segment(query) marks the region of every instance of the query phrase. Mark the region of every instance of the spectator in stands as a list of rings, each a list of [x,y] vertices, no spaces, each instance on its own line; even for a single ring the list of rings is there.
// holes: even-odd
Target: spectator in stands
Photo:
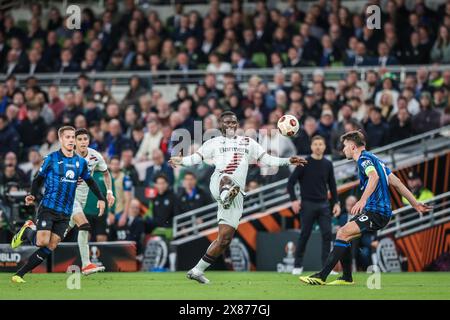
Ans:
[[[369,119],[364,127],[367,134],[367,147],[371,149],[375,148],[380,147],[388,143],[389,139],[389,126],[385,121],[382,116],[381,109],[373,106],[369,112]]]
[[[180,213],[191,211],[209,204],[213,201],[212,200],[208,192],[198,187],[197,183],[197,179],[194,173],[187,171],[184,174],[182,189],[180,191],[178,195],[180,209]]]
[[[60,99],[58,86],[54,85],[50,85],[48,91],[49,101],[48,105],[51,110],[53,111],[55,119],[59,119],[60,118],[65,106],[63,101]]]
[[[340,51],[337,48],[333,43],[331,37],[328,35],[324,35],[323,34],[321,43],[322,47],[322,54],[320,59],[319,66],[323,67],[326,66],[330,66],[337,63],[341,62],[342,59]]]
[[[345,65],[348,66],[358,67],[359,66],[368,66],[372,64],[372,63],[366,52],[366,47],[364,43],[360,42],[356,44],[354,56],[349,57],[345,62]]]
[[[190,36],[186,41],[186,53],[188,56],[190,64],[199,67],[207,63],[207,59],[205,54],[198,48],[198,43],[196,38],[192,36]]]
[[[60,147],[57,135],[57,131],[55,127],[51,127],[47,130],[46,135],[46,137],[44,143],[40,146],[39,151],[42,157],[46,156],[50,153],[59,150]]]
[[[11,75],[18,73],[21,73],[23,69],[23,66],[19,64],[19,57],[17,51],[13,49],[10,49],[7,54],[6,59],[2,72],[3,73],[8,76]]]
[[[43,159],[37,148],[30,148],[29,152],[28,153],[28,160],[30,164],[30,169],[26,172],[26,176],[27,182],[26,180],[27,185],[31,186],[32,181],[39,170],[40,167],[42,163],[42,159]]]
[[[449,31],[447,27],[442,25],[440,26],[437,38],[432,48],[431,54],[431,58],[432,62],[436,62],[446,64],[450,62],[450,35]]]
[[[235,49],[232,53],[231,59],[232,63],[232,69],[235,70],[242,70],[256,67],[252,62],[246,59],[245,55],[243,50]]]
[[[123,149],[121,153],[121,168],[125,175],[129,177],[132,182],[133,186],[137,187],[141,184],[139,178],[138,172],[133,164],[133,150],[129,149]]]
[[[153,186],[156,177],[160,174],[164,174],[171,187],[173,186],[174,180],[174,175],[172,167],[165,161],[163,152],[159,149],[155,149],[152,153],[152,157],[153,165],[147,168],[146,171],[144,186],[148,187],[149,186]]]
[[[16,105],[12,104],[10,104],[6,109],[5,115],[7,118],[7,120],[11,127],[12,127],[16,130],[18,130],[20,122],[19,121],[18,117],[19,113],[19,109]]]
[[[400,96],[399,100],[399,108],[397,114],[393,116],[389,122],[389,142],[394,142],[400,140],[407,139],[413,135],[413,129],[412,125],[411,116],[407,109],[406,103],[406,99]]]
[[[210,73],[214,73],[223,74],[231,71],[231,67],[230,63],[226,62],[223,62],[218,52],[214,52],[209,55],[209,63],[207,66],[206,71]],[[220,80],[224,77],[219,77]]]
[[[10,166],[14,167],[16,172],[17,172],[18,176],[19,177],[21,182],[24,182],[26,179],[26,175],[23,170],[19,168],[18,163],[18,158],[16,154],[14,152],[10,151],[4,157],[4,162],[3,160],[4,166]]]
[[[61,47],[58,42],[58,37],[55,31],[51,31],[47,33],[46,40],[46,44],[44,49],[42,53],[42,60],[43,64],[47,66],[50,72],[56,70],[57,64],[60,57],[61,51]]]
[[[182,80],[187,81],[189,78],[188,72],[196,69],[196,66],[192,65],[192,64],[189,60],[189,59],[188,55],[184,52],[180,52],[177,56],[176,60],[176,64],[174,66],[174,70],[178,71],[182,71],[183,75],[177,79]]]
[[[122,99],[121,107],[124,108],[130,105],[137,105],[140,97],[141,96],[146,93],[146,89],[142,86],[140,78],[137,76],[133,76],[130,78],[129,85],[129,90],[126,94],[123,100]]]
[[[311,148],[310,148],[312,136],[318,135],[317,128],[317,121],[312,117],[307,117],[302,128],[294,139],[294,142],[297,150],[297,154],[302,155],[309,155],[311,152]]]
[[[402,92],[402,96],[406,99],[407,107],[408,112],[413,116],[420,112],[420,107],[419,102],[415,99],[414,95],[414,91],[409,88],[404,88]],[[399,97],[398,102],[400,98],[401,97]],[[399,102],[396,103],[399,104]],[[400,108],[399,105],[398,108]]]
[[[319,123],[317,128],[317,132],[320,136],[324,138],[326,147],[325,154],[330,154],[332,153],[331,146],[331,139],[332,133],[335,127],[334,117],[332,111],[328,109],[329,110],[324,110],[321,115]]]
[[[413,194],[417,201],[419,201],[423,202],[427,200],[431,199],[434,197],[434,193],[425,187],[420,176],[416,171],[412,170],[413,171],[408,172],[408,177],[407,182],[408,188]],[[409,205],[409,204],[408,200],[404,197],[402,197],[402,201],[404,205]]]
[[[4,158],[2,170],[0,173],[0,186],[4,186],[9,183],[12,182],[16,183],[19,188],[22,188],[29,185],[27,182],[27,177],[25,173],[18,167],[18,162],[17,157],[15,153],[10,151],[6,154]]]
[[[441,120],[441,125],[444,126],[449,125],[450,123],[450,104],[443,110]]]
[[[417,134],[423,133],[430,130],[437,129],[440,125],[441,114],[434,108],[430,93],[428,92],[422,92],[420,99],[420,112],[414,116],[412,120],[414,131]]]
[[[64,93],[64,108],[60,115],[58,119],[58,122],[64,124],[73,124],[76,116],[82,113],[82,111],[76,104],[75,97],[75,93],[71,91]]]
[[[13,126],[10,125],[6,116],[7,115],[0,114],[0,157],[11,151],[17,154],[19,150],[20,145],[19,144],[20,140],[20,136]]]
[[[111,119],[108,125],[108,132],[105,137],[105,141],[108,155],[109,157],[116,156],[120,155],[123,149],[132,148],[131,141],[123,136],[120,121],[116,119]]]
[[[315,97],[313,92],[310,91],[306,93],[304,101],[304,107],[303,112],[306,118],[307,117],[312,117],[317,120],[320,118],[321,114],[321,109],[319,104]]]
[[[156,150],[159,146],[162,136],[160,124],[157,120],[149,120],[147,123],[147,131],[144,135],[144,138],[142,142],[136,155],[136,159],[139,161],[146,161],[150,160],[150,156],[152,155],[154,150]]]
[[[0,86],[0,114],[4,114],[6,111],[6,109],[10,101],[8,95],[7,97],[7,92],[6,88],[2,83]]]
[[[141,204],[139,200],[134,197],[130,202],[130,208],[125,225],[120,227],[116,227],[117,240],[128,241],[136,241],[136,251],[137,255],[142,254],[142,246],[145,229],[145,224],[143,219],[141,216]]]
[[[50,71],[48,67],[42,62],[41,55],[36,49],[32,49],[28,54],[28,64],[24,67],[23,72],[32,75],[36,73],[43,73],[48,72]]]
[[[376,63],[379,67],[385,67],[390,65],[394,65],[398,64],[398,62],[396,58],[389,53],[389,48],[386,42],[380,42],[378,45],[378,59]]]
[[[124,60],[123,56],[121,52],[117,50],[118,51],[113,52],[113,53],[109,62],[106,66],[105,71],[121,71],[125,69],[124,66]]]
[[[17,186],[18,189],[24,188],[27,184],[26,180],[18,174],[17,170],[14,166],[10,165],[5,165],[0,172],[0,190],[4,190],[2,191],[5,192],[5,189],[12,185]]]
[[[131,143],[131,148],[134,156],[135,155],[136,155],[144,139],[144,130],[142,125],[138,123],[131,128],[131,139],[130,137]]]
[[[65,49],[61,51],[61,57],[54,70],[56,72],[62,73],[71,72],[75,72],[80,71],[80,67],[79,66],[73,59],[72,53],[69,49]]]
[[[163,174],[162,174],[155,177],[155,187],[157,191],[156,197],[150,201],[150,212],[149,216],[145,220],[146,225],[145,229],[147,233],[151,233],[154,229],[159,227],[168,228],[172,228],[173,217],[180,213],[180,209],[179,202],[176,196],[173,191],[169,187],[169,181],[167,177]]]

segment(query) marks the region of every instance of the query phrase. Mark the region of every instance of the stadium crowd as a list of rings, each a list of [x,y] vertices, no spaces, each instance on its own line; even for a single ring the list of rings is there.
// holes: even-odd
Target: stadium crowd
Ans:
[[[203,13],[193,10],[187,12],[179,1],[174,8],[174,15],[163,22],[156,10],[142,10],[134,0],[123,1],[123,8],[117,0],[106,0],[103,12],[97,15],[89,8],[82,9],[81,30],[69,30],[66,26],[69,20],[55,6],[49,10],[48,17],[44,17],[42,6],[37,2],[31,4],[31,19],[18,24],[9,12],[0,12],[0,70],[7,75],[18,73],[32,74],[47,72],[65,73],[70,72],[137,70],[184,70],[205,69],[211,72],[225,72],[237,69],[264,67],[273,68],[311,66],[377,66],[440,63],[450,63],[450,3],[446,2],[435,11],[427,7],[424,0],[417,0],[411,9],[406,8],[404,0],[389,0],[383,8],[381,20],[382,30],[371,29],[366,26],[364,14],[351,12],[337,0],[329,1],[321,0],[313,3],[307,12],[298,9],[297,1],[289,0],[287,9],[269,8],[264,0],[256,0],[254,10],[244,11],[241,0],[232,0],[226,13],[218,0],[211,1],[209,10]],[[377,0],[371,0],[366,5],[381,3]]]
[[[401,80],[387,68],[393,64],[449,63],[450,59],[450,0],[439,9],[440,14],[426,7],[423,1],[417,1],[413,10],[407,10],[402,0],[388,1],[383,14],[383,29],[378,31],[365,28],[364,16],[352,13],[338,1],[317,1],[306,13],[299,10],[294,1],[289,1],[289,10],[269,9],[264,1],[258,1],[252,14],[244,14],[240,1],[231,1],[231,11],[227,14],[220,9],[219,1],[212,0],[210,8],[204,15],[194,11],[185,13],[181,4],[175,6],[176,14],[163,23],[155,11],[144,12],[134,5],[135,1],[124,1],[125,10],[118,10],[118,1],[106,0],[104,12],[96,17],[90,9],[84,9],[81,32],[64,29],[65,19],[57,9],[51,8],[46,25],[40,4],[31,4],[32,18],[25,28],[18,27],[10,13],[0,12],[0,68],[7,79],[0,84],[0,191],[4,194],[11,188],[27,188],[46,154],[58,149],[57,128],[68,123],[76,128],[88,128],[91,135],[91,147],[103,153],[109,164],[113,177],[117,182],[118,204],[108,219],[109,224],[127,225],[119,215],[125,211],[131,216],[140,210],[130,191],[138,187],[145,189],[146,194],[158,194],[150,202],[151,216],[147,228],[170,227],[173,216],[211,202],[208,190],[208,177],[213,169],[206,164],[176,173],[167,163],[173,149],[172,133],[181,127],[193,133],[195,120],[202,121],[204,130],[217,127],[217,116],[225,110],[235,111],[243,129],[269,129],[262,139],[280,139],[276,149],[269,151],[275,155],[310,154],[310,139],[317,133],[326,139],[328,155],[334,159],[342,159],[342,147],[338,138],[344,133],[359,128],[366,133],[369,148],[374,148],[440,127],[450,123],[450,71],[429,71],[425,66]],[[170,101],[162,91],[145,89],[142,77],[130,77],[128,93],[119,101],[104,81],[94,79],[92,71],[149,70],[192,70],[198,68],[207,69],[207,75],[191,90],[180,84],[175,100]],[[42,72],[77,72],[77,87],[61,95],[58,85],[39,87],[35,75]],[[291,139],[270,133],[276,126],[277,121],[285,112],[295,115],[303,125],[300,133]],[[359,71],[351,71],[339,81],[325,81],[324,66],[373,66],[361,80]],[[267,66],[274,69],[273,82],[265,82],[256,74],[246,83],[241,83],[232,70]],[[290,172],[281,170],[275,175],[259,175],[264,169],[254,165],[249,172],[248,189],[286,177]],[[285,72],[284,67],[318,66],[311,81],[305,81],[300,70]],[[25,83],[20,83],[14,74],[28,74]]]

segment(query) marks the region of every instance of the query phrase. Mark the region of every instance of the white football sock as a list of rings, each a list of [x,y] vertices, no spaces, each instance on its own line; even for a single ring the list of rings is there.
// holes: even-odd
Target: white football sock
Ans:
[[[196,266],[193,268],[202,273],[211,265],[211,264],[207,262],[202,259],[200,259]]]
[[[79,230],[78,235],[78,244],[83,268],[90,264],[90,260],[89,247],[88,242],[89,232],[85,230]]]

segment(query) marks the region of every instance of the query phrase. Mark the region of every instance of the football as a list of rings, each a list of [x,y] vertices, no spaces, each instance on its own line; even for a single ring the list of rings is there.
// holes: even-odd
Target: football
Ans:
[[[291,115],[283,115],[278,121],[277,126],[281,134],[285,136],[292,136],[296,134],[298,132],[299,128],[299,122],[295,116]]]

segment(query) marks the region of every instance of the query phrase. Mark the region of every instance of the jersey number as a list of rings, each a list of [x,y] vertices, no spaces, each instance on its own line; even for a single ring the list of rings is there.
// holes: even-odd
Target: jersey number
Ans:
[[[117,236],[118,240],[125,240],[127,237],[126,231],[124,230],[118,230],[117,232]]]

